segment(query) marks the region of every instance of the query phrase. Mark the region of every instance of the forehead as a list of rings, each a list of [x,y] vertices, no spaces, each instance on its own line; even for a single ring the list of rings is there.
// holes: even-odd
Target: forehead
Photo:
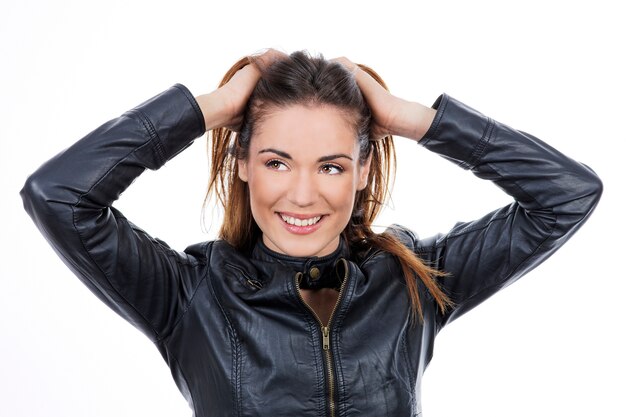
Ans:
[[[284,108],[275,110],[270,113],[255,127],[253,136],[250,144],[252,149],[257,149],[269,146],[278,146],[291,149],[302,147],[310,151],[317,150],[326,151],[330,149],[341,149],[345,152],[352,152],[357,145],[357,134],[352,122],[346,112],[334,106],[313,106],[295,105]]]

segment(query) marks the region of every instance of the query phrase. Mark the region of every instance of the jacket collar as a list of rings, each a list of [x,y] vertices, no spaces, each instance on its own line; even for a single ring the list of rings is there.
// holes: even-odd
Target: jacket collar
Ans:
[[[337,249],[330,254],[320,257],[315,256],[311,257],[296,257],[274,251],[266,246],[260,236],[257,240],[253,248],[251,256],[252,258],[263,262],[278,263],[290,268],[295,272],[301,272],[300,288],[307,289],[332,288],[338,289],[341,285],[341,280],[335,272],[335,265],[338,260],[342,258],[349,259],[350,252],[349,248],[342,235]]]

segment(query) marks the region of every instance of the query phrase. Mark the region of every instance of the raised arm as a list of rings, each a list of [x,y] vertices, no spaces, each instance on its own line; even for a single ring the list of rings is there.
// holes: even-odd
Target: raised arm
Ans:
[[[431,108],[395,97],[381,87],[365,72],[353,67],[360,87],[376,119],[376,128],[379,135],[396,134],[415,140],[421,145],[483,179],[489,180],[514,198],[514,202],[471,222],[459,223],[447,233],[421,240],[409,231],[416,254],[450,274],[439,282],[456,305],[445,314],[437,316],[439,329],[475,306],[502,288],[510,284],[545,260],[569,239],[587,219],[597,204],[602,192],[602,182],[590,168],[564,155],[538,138],[493,120],[447,95],[442,95]],[[345,65],[351,65],[347,59],[341,58]]]
[[[235,129],[240,122],[243,109],[259,77],[258,69],[248,65],[236,72],[227,84],[211,93],[194,98],[187,88],[178,84],[104,124],[44,164],[28,178],[21,193],[26,210],[44,236],[64,262],[95,295],[154,341],[164,338],[177,322],[205,274],[205,245],[194,245],[181,252],[171,249],[163,242],[152,237],[129,221],[112,205],[119,196],[146,168],[156,170],[188,146],[208,129],[224,126]]]
[[[597,204],[602,192],[602,182],[590,168],[573,160],[534,136],[493,120],[450,97],[443,95],[434,103],[437,113],[432,125],[419,144],[483,179],[489,180],[514,198],[514,202],[474,221],[456,224],[448,233],[421,241],[416,240],[416,250],[421,256],[438,263],[438,267],[451,274],[441,282],[457,306],[441,318],[440,326],[452,321],[499,290],[512,283],[545,260],[568,240],[587,219]]]
[[[123,191],[147,168],[155,170],[191,144],[193,140],[205,132],[203,115],[195,99],[183,85],[176,85],[116,118],[107,122],[44,164],[28,178],[21,192],[25,208],[43,235],[63,261],[91,291],[110,307],[154,341],[164,337],[184,308],[180,303],[179,294],[190,294],[198,284],[203,266],[203,248],[190,248],[184,253],[175,252],[164,243],[156,240],[130,222],[117,210],[111,206]]]

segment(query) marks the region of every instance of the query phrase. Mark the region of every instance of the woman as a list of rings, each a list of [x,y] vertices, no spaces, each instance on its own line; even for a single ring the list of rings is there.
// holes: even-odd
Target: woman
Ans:
[[[105,124],[42,166],[28,179],[22,193],[26,210],[63,260],[99,298],[154,341],[196,416],[410,416],[420,415],[420,378],[432,355],[434,337],[442,327],[544,261],[582,225],[598,202],[603,186],[595,174],[538,139],[490,119],[445,94],[431,108],[391,95],[373,71],[343,58],[329,61],[298,52],[287,55],[271,50],[260,56],[241,60],[230,69],[218,90],[195,98],[180,83]],[[396,226],[376,235],[370,227],[383,203],[393,157],[392,135],[403,136],[496,184],[516,201],[473,222],[460,223],[447,233],[420,240],[407,228]],[[111,205],[145,168],[157,169],[208,130],[213,131],[210,190],[218,195],[226,211],[218,240],[196,244],[179,253],[135,226]]]

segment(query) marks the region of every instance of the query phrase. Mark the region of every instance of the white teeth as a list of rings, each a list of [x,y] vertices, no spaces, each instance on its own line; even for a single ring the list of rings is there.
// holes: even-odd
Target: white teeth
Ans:
[[[309,226],[318,222],[321,218],[321,216],[317,216],[313,218],[305,219],[299,219],[280,214],[283,220],[287,223],[292,225],[301,226]]]

